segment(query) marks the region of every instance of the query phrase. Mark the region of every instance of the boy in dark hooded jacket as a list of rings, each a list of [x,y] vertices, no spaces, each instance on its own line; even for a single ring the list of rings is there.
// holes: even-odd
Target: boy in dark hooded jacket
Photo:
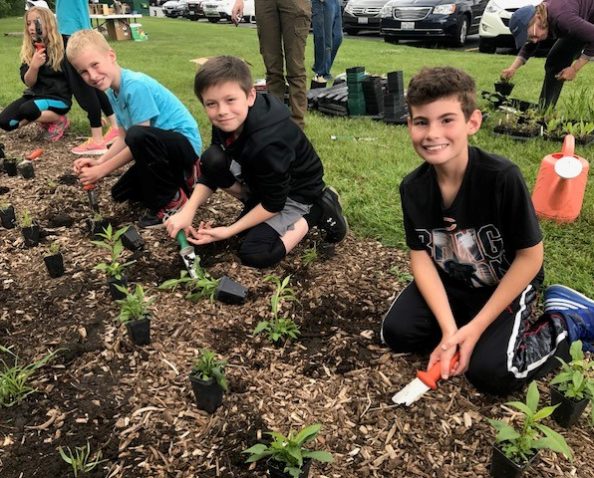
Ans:
[[[237,57],[221,56],[208,60],[196,75],[194,88],[212,124],[212,145],[203,153],[200,164],[202,175],[191,197],[181,211],[170,217],[166,224],[169,234],[174,238],[179,230],[184,230],[190,242],[199,245],[226,239],[242,232],[245,236],[238,253],[243,264],[253,267],[270,267],[277,263],[298,244],[312,226],[318,226],[326,232],[326,242],[337,243],[345,237],[348,227],[340,206],[338,195],[333,189],[325,187],[321,160],[303,132],[291,119],[289,110],[272,95],[256,94],[248,65]],[[228,226],[212,227],[210,223],[202,222],[197,230],[191,226],[197,208],[204,204],[218,187],[243,202],[245,207],[237,221]]]

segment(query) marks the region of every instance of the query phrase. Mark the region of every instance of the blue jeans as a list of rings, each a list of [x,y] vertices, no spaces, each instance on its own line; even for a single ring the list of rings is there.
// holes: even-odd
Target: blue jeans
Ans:
[[[329,77],[331,68],[337,52],[342,40],[342,20],[339,0],[312,0],[312,21],[314,41],[314,62],[313,71],[318,75],[325,77]]]

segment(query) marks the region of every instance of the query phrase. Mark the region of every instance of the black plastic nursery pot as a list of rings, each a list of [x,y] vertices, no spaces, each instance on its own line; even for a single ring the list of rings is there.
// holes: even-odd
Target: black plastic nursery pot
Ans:
[[[3,227],[7,229],[13,229],[16,225],[16,219],[14,207],[11,205],[4,209],[0,209],[0,221]]]
[[[26,179],[30,179],[35,177],[35,173],[33,165],[34,164],[30,161],[22,161],[17,167],[18,171],[23,178]]]
[[[522,476],[525,470],[534,460],[538,453],[537,451],[528,461],[521,464],[518,464],[506,457],[502,450],[497,445],[493,445],[492,450],[493,449],[490,474],[492,478],[518,478]]]
[[[214,379],[206,380],[208,381],[202,380],[195,374],[191,373],[189,377],[194,395],[196,404],[198,408],[212,414],[222,403],[224,391],[218,383]]]
[[[55,278],[62,276],[64,273],[64,266],[63,255],[59,252],[52,255],[44,256],[44,262],[49,273],[50,277]]]
[[[494,83],[495,91],[500,94],[507,97],[512,91],[514,87],[513,83],[501,81],[502,82],[498,82]]]
[[[38,245],[40,236],[40,229],[38,225],[34,224],[28,227],[23,227],[21,230],[24,238],[24,242],[26,247],[34,247]]]
[[[284,472],[285,464],[271,459],[267,463],[270,477],[275,478],[291,478],[290,474]],[[311,459],[304,459],[301,471],[299,478],[308,478],[311,465]]]
[[[107,278],[107,282],[112,300],[120,300],[125,298],[126,294],[118,289],[116,286],[120,286],[125,287],[127,286],[127,279],[124,275],[120,279],[113,277]]]
[[[144,240],[137,231],[135,227],[130,226],[126,231],[121,237],[122,243],[125,248],[133,252],[139,251],[143,249],[145,244]]]
[[[9,176],[17,176],[17,163],[15,158],[5,158],[4,161],[4,169],[5,173]]]
[[[319,254],[322,259],[329,259],[335,256],[335,244],[331,243],[323,242],[319,244],[318,243],[317,247]]]
[[[126,327],[130,338],[134,344],[140,346],[150,344],[150,316],[145,316],[144,318],[137,320],[126,322]]]
[[[107,219],[102,219],[100,220],[92,220],[88,223],[90,224],[91,235],[94,240],[99,240],[103,239],[99,235],[100,233],[104,233],[110,223]]]
[[[550,387],[551,405],[555,405],[559,404],[552,414],[552,416],[558,424],[565,428],[570,428],[577,422],[587,406],[590,399],[586,398],[578,401],[566,397],[558,390],[554,387]]]
[[[215,298],[223,303],[232,304],[241,304],[245,301],[248,289],[227,276],[220,277],[219,283],[215,292]]]

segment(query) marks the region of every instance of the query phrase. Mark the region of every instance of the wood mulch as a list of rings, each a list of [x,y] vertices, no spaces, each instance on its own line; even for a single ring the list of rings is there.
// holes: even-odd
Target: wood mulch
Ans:
[[[323,425],[314,447],[332,452],[334,464],[313,464],[311,476],[331,478],[359,477],[487,477],[494,433],[486,418],[511,416],[498,399],[477,393],[463,378],[452,379],[409,408],[393,407],[390,397],[413,378],[416,370],[425,366],[427,358],[395,355],[380,343],[379,328],[382,316],[408,277],[405,253],[353,235],[336,247],[335,255],[304,266],[302,253],[321,239],[314,231],[296,251],[273,270],[259,271],[241,266],[232,252],[234,243],[220,243],[197,250],[212,276],[228,275],[250,288],[247,303],[238,307],[205,300],[192,304],[181,293],[156,290],[163,281],[178,276],[182,266],[175,243],[162,230],[140,231],[147,244],[144,252],[126,255],[137,260],[127,271],[131,281],[141,283],[156,300],[150,345],[136,348],[116,321],[117,307],[109,298],[103,275],[92,268],[106,256],[90,242],[86,220],[91,216],[84,193],[71,175],[72,156],[68,151],[78,140],[69,135],[57,144],[44,144],[45,153],[36,163],[36,179],[0,177],[1,186],[10,188],[0,199],[9,200],[21,214],[26,207],[43,227],[41,246],[25,249],[19,230],[0,229],[0,344],[17,352],[22,363],[32,362],[51,350],[61,349],[57,358],[34,375],[36,392],[19,405],[0,410],[0,475],[4,478],[69,477],[74,475],[58,455],[57,447],[89,445],[107,460],[86,477],[265,477],[264,465],[246,465],[241,451],[264,438],[267,430],[287,431],[315,422]],[[276,349],[261,337],[251,336],[257,321],[268,316],[272,285],[262,279],[270,272],[282,277],[289,275],[299,301],[290,311],[303,332],[299,340]],[[193,359],[202,347],[211,347],[227,360],[230,388],[221,407],[211,416],[196,408],[188,378]],[[563,432],[575,453],[573,463],[545,451],[526,474],[531,477],[594,477],[592,430],[584,416],[578,427]],[[131,224],[142,211],[110,202],[108,186],[116,180],[109,177],[99,189],[101,211],[120,225]],[[0,134],[8,156],[22,156],[40,144],[33,127],[13,134]],[[66,275],[51,280],[41,260],[51,241],[59,241],[66,258]],[[239,208],[217,193],[201,217],[229,224]],[[55,225],[66,216],[73,222],[71,227]],[[545,384],[541,384],[542,398],[549,400]]]

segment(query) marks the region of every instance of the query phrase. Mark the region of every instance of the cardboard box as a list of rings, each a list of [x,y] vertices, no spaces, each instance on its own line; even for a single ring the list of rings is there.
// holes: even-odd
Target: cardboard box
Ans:
[[[117,19],[106,20],[108,34],[110,39],[116,41],[127,40],[131,40],[131,33],[128,24],[124,22]]]

